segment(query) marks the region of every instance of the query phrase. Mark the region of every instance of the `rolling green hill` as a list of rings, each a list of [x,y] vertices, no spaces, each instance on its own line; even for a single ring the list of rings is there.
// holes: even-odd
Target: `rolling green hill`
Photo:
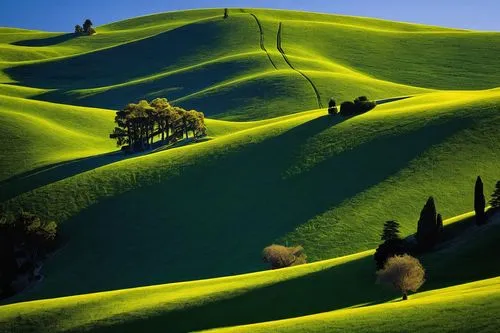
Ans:
[[[272,321],[262,325],[242,327],[241,331],[256,331],[262,326],[261,331],[276,330],[275,325],[288,329],[298,328],[325,331],[338,327],[330,321],[345,318],[337,325],[368,325],[358,320],[351,322],[350,317],[359,316],[366,321],[394,331],[400,323],[410,319],[411,315],[418,313],[418,319],[440,306],[445,306],[451,310],[432,316],[434,324],[450,316],[448,325],[453,325],[453,309],[462,313],[481,308],[481,317],[467,315],[472,328],[497,322],[495,314],[498,308],[498,282],[499,266],[481,258],[484,251],[497,251],[500,237],[498,222],[478,229],[469,214],[446,222],[446,236],[451,238],[447,247],[423,258],[428,277],[432,277],[424,287],[428,292],[411,295],[408,302],[392,302],[398,295],[375,283],[372,250],[348,256],[290,268],[205,280],[153,286],[21,303],[0,307],[0,324],[8,325],[12,322],[20,330],[36,332],[88,331],[101,332],[134,332],[139,329],[149,331],[187,332],[220,327]],[[428,326],[428,321],[419,321],[414,318],[407,323],[410,330],[432,331],[433,326]],[[387,308],[401,313],[401,320],[380,323]],[[465,243],[456,237],[464,235],[464,230],[471,242]],[[290,318],[325,312],[320,315],[294,319]],[[492,279],[470,284],[463,283],[488,278]],[[467,262],[470,271],[462,269]],[[289,319],[282,322],[271,322],[279,319]],[[480,259],[468,264],[470,258]],[[459,286],[440,290],[455,284]],[[460,299],[465,302],[455,302]]]
[[[169,329],[180,332],[270,322],[236,329],[242,331],[307,329],[318,331],[339,330],[356,321],[360,331],[377,324],[381,331],[396,331],[404,320],[416,325],[420,317],[411,317],[419,309],[449,307],[458,314],[481,306],[488,314],[498,310],[498,279],[451,287],[500,275],[497,266],[480,258],[483,252],[496,250],[500,234],[495,224],[478,232],[423,258],[431,274],[426,289],[412,304],[383,303],[397,296],[373,284],[372,251],[378,244],[383,221],[397,219],[405,237],[415,232],[419,213],[428,196],[435,196],[438,210],[447,219],[473,209],[473,185],[478,174],[482,176],[487,196],[500,176],[500,61],[500,33],[460,30],[355,17],[287,11],[231,8],[228,19],[223,19],[221,8],[156,14],[100,26],[93,37],[0,27],[0,209],[10,211],[26,209],[60,225],[64,245],[44,263],[42,283],[6,302],[22,302],[0,307],[0,323],[38,331],[95,330],[122,332],[140,327]],[[113,127],[114,111],[131,102],[165,96],[174,104],[206,113],[209,141],[132,155],[122,155],[108,136]],[[266,269],[259,256],[262,248],[274,242],[303,245],[312,264],[280,271],[249,273]],[[364,94],[381,102],[373,111],[351,118],[329,117],[324,108],[332,95],[338,103]],[[384,325],[380,312],[396,311],[402,320]],[[360,280],[357,292],[341,289],[353,279]],[[470,306],[452,304],[465,293]],[[458,268],[465,264],[475,268],[471,273]],[[446,320],[451,310],[434,320]],[[332,298],[316,297],[329,292]],[[385,103],[395,97],[410,97]]]

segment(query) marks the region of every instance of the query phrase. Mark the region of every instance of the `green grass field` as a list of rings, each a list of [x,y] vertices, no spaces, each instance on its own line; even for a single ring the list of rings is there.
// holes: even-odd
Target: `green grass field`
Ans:
[[[477,175],[481,175],[488,196],[500,176],[500,62],[500,33],[451,29],[355,17],[260,9],[231,9],[225,21],[220,9],[155,14],[96,27],[97,35],[90,37],[0,27],[0,208],[11,211],[26,209],[59,223],[64,245],[44,263],[42,283],[0,305],[0,325],[21,331],[49,331],[86,330],[121,332],[142,329],[186,332],[231,326],[227,331],[364,331],[372,327],[382,331],[401,331],[403,323],[426,332],[440,320],[449,323],[441,331],[453,331],[466,323],[486,331],[499,320],[490,316],[499,310],[498,260],[487,257],[498,249],[500,233],[497,223],[474,232],[470,215],[453,218],[473,209],[473,186]],[[436,199],[438,211],[450,222],[446,229],[452,236],[446,247],[421,258],[429,274],[424,293],[407,303],[391,302],[398,296],[375,284],[372,251],[378,244],[383,221],[397,219],[405,237],[414,233],[421,208],[430,194]],[[177,148],[123,156],[108,136],[113,127],[114,111],[135,100],[167,97],[173,104],[205,112],[210,140]],[[310,265],[269,272],[259,258],[262,248],[274,242],[304,246]],[[410,98],[382,104],[368,113],[347,119],[328,117],[324,107],[332,95],[339,103],[363,94],[378,101],[406,95]],[[428,322],[421,321],[442,307],[448,309]],[[393,311],[399,319],[388,322],[384,316]],[[480,316],[469,318],[478,308],[484,309]]]

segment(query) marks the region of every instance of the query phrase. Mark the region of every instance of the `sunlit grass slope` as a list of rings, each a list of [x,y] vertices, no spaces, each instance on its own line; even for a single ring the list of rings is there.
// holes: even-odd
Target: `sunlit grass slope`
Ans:
[[[233,128],[232,123],[216,121],[219,136],[207,142],[88,168],[45,186],[47,173],[37,174],[24,193],[4,203],[11,211],[23,207],[61,223],[63,232],[70,238],[63,251],[46,263],[47,278],[29,298],[65,295],[247,272],[265,268],[258,257],[262,248],[275,240],[304,245],[310,260],[324,259],[369,249],[378,245],[381,225],[387,218],[401,221],[404,235],[415,231],[419,212],[428,195],[434,195],[439,212],[446,218],[470,210],[473,206],[471,191],[475,179],[480,173],[485,183],[485,193],[490,193],[498,177],[499,141],[498,132],[500,89],[474,92],[433,93],[379,106],[369,113],[343,121],[326,116],[324,110],[307,112],[263,122],[243,123]],[[54,172],[67,172],[64,166]],[[61,281],[80,281],[69,285]]]
[[[286,269],[262,272],[230,277],[154,286],[14,304],[0,307],[0,323],[5,327],[14,327],[20,331],[45,332],[60,332],[70,330],[100,332],[134,332],[138,330],[153,331],[183,332],[285,319],[290,321],[264,324],[271,332],[276,327],[286,327],[298,324],[304,331],[309,326],[314,329],[322,317],[292,318],[341,309],[321,316],[336,318],[341,312],[345,314],[342,325],[361,323],[355,315],[365,315],[374,313],[369,320],[377,320],[375,313],[381,315],[386,310],[403,311],[405,315],[417,315],[433,303],[452,297],[456,304],[461,303],[459,317],[464,311],[475,312],[478,304],[482,304],[483,314],[493,321],[499,320],[495,315],[498,278],[442,290],[438,288],[494,277],[500,273],[497,259],[482,260],[485,251],[498,251],[500,238],[498,219],[479,229],[468,215],[446,222],[445,234],[447,239],[444,248],[423,258],[429,280],[423,289],[433,291],[410,295],[410,300],[403,303],[391,301],[399,295],[375,283],[373,251],[368,251],[349,256]],[[446,311],[451,304],[446,303],[434,316],[452,316],[455,312]],[[487,289],[492,297],[489,304],[481,297]],[[454,324],[446,320],[440,323],[441,327]],[[335,323],[327,320],[328,327],[336,328]],[[261,329],[260,326],[249,326],[246,330]],[[421,327],[414,322],[410,322],[413,328]],[[477,325],[477,321],[471,321],[469,325]],[[349,307],[360,307],[357,309],[342,309]],[[465,263],[469,269],[463,270]]]
[[[112,141],[107,138],[114,116],[113,111],[70,106],[3,96],[0,99],[0,141],[2,145],[0,152],[0,180],[43,166],[67,160],[100,154],[116,149]]]
[[[234,120],[253,120],[288,114],[319,107],[318,96],[323,106],[332,95],[340,101],[364,94],[376,99],[420,93],[430,89],[484,89],[499,86],[500,66],[494,55],[499,53],[499,33],[476,32],[354,17],[274,10],[231,9],[229,18],[224,20],[221,9],[164,13],[141,17],[97,27],[98,34],[91,37],[75,37],[71,35],[31,31],[0,30],[1,67],[0,83],[14,83],[28,87],[42,89],[34,98],[55,102],[105,108],[119,108],[131,100],[164,96],[186,107],[199,109],[209,116]],[[278,38],[287,60],[278,50]],[[280,38],[277,31],[282,23]]]
[[[210,330],[209,332],[306,332],[407,332],[496,332],[500,321],[498,317],[500,310],[500,277],[488,280],[480,281],[419,294],[415,298],[408,302],[397,301],[379,305],[342,310],[280,321],[221,329]]]

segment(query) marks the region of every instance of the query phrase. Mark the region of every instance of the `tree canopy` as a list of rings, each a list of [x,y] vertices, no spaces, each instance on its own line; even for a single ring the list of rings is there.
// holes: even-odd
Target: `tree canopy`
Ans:
[[[391,286],[403,294],[403,300],[406,300],[408,291],[416,292],[421,287],[425,281],[424,277],[425,275],[425,271],[419,260],[409,255],[406,254],[401,256],[395,256],[388,259],[383,269],[377,272],[378,282],[390,285]]]
[[[131,103],[126,105],[123,109],[116,112],[115,120],[116,126],[112,133],[110,134],[110,138],[115,139],[118,146],[123,146],[125,150],[134,151],[141,151],[151,148],[156,137],[164,143],[174,142],[184,137],[189,138],[190,131],[195,139],[206,135],[206,129],[203,113],[193,110],[187,111],[182,108],[172,106],[166,98],[157,98],[150,102],[146,100],[142,100],[137,103]]]

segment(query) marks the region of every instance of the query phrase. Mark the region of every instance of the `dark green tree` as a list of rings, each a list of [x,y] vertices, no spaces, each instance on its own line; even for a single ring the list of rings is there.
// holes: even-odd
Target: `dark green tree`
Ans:
[[[493,210],[499,210],[500,208],[500,181],[497,181],[494,192],[493,193],[491,197],[490,204]]]
[[[74,33],[77,34],[83,34],[84,31],[83,30],[82,25],[81,27],[78,23],[77,25],[75,25]]]
[[[92,21],[90,19],[86,19],[83,25],[83,32],[89,34],[91,33],[91,29],[93,25]]]
[[[330,99],[328,105],[328,114],[332,115],[336,115],[338,113],[338,109],[336,105],[336,102],[333,97],[331,98]]]
[[[400,235],[399,227],[400,229],[400,225],[397,221],[389,220],[391,221],[386,221],[384,224],[383,231],[381,235],[381,240],[386,241],[394,239],[398,239],[400,238],[399,233]]]
[[[476,180],[474,192],[474,206],[476,223],[477,225],[481,225],[485,223],[486,221],[485,214],[485,210],[486,200],[485,200],[483,184],[482,180],[480,176],[478,176]]]
[[[55,222],[43,222],[37,215],[22,211],[15,216],[0,215],[0,298],[10,296],[17,290],[10,284],[15,280],[18,275],[23,274],[27,275],[29,282],[35,277],[35,268],[38,262],[42,260],[48,252],[54,250],[57,244],[57,226]],[[16,260],[21,256],[22,261]]]
[[[428,250],[432,248],[436,243],[439,237],[440,229],[437,222],[437,215],[435,203],[432,196],[428,198],[428,199],[420,214],[420,218],[419,218],[416,236],[416,239],[421,250]]]
[[[377,269],[382,269],[384,266],[388,258],[397,255],[401,255],[407,253],[407,247],[405,242],[400,237],[400,224],[396,221],[391,220],[384,223],[383,232],[382,230],[381,238],[384,242],[377,249],[374,255],[374,260],[375,260]]]
[[[224,14],[223,18],[226,19],[228,18],[228,8],[225,8],[224,10]]]
[[[438,232],[442,232],[444,229],[443,221],[442,216],[441,214],[437,214],[437,224]]]

